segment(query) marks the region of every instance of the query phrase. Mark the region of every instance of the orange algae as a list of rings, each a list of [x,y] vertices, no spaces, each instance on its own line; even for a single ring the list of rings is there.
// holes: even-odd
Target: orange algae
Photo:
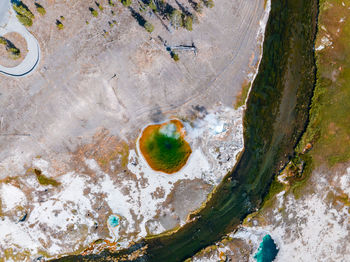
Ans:
[[[184,138],[185,134],[182,123],[178,120],[171,120],[162,124],[148,125],[143,131],[139,140],[139,144],[140,150],[150,167],[154,170],[170,174],[179,171],[186,163],[192,151],[190,146]]]

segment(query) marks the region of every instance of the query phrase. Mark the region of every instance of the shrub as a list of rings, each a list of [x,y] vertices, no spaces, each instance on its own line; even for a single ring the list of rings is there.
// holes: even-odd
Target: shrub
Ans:
[[[7,45],[7,42],[5,38],[4,37],[0,37],[0,44],[5,45]]]
[[[46,11],[44,7],[37,3],[35,3],[36,8],[38,13],[41,15],[45,15],[46,13]]]
[[[24,26],[28,26],[28,27],[32,26],[33,22],[32,19],[27,17],[20,14],[17,14],[16,17],[18,18],[19,22],[23,24]]]
[[[144,27],[146,30],[147,31],[150,33],[154,30],[154,27],[150,22],[146,22],[144,25]]]
[[[108,4],[111,6],[115,6],[115,4],[111,1],[113,0],[108,0]]]

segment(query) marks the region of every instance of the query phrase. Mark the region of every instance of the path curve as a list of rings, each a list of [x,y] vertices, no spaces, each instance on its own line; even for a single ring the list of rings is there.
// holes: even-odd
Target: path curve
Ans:
[[[26,28],[26,27],[19,22],[15,14],[15,13],[10,4],[0,6],[0,8],[8,8],[6,15],[8,15],[8,20],[4,24],[0,25],[0,37],[8,33],[15,32],[20,34],[26,40],[28,52],[26,56],[22,62],[18,65],[14,67],[5,67],[0,65],[0,72],[6,75],[15,77],[19,77],[27,75],[33,71],[39,63],[40,57],[40,48],[39,44],[37,40]],[[4,10],[0,10],[1,14],[5,13]],[[0,20],[0,22],[5,22],[3,21]]]

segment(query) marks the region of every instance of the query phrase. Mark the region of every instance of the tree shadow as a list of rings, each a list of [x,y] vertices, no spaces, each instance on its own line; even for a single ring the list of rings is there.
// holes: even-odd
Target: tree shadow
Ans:
[[[140,26],[144,27],[144,26],[146,22],[146,21],[142,15],[135,11],[132,7],[128,7],[129,11],[130,10],[132,17],[134,17],[136,21],[137,21]]]
[[[0,36],[0,42],[4,42],[2,41],[6,42],[6,49],[14,48],[18,49],[17,48],[11,41],[4,37]]]
[[[151,0],[141,0],[142,3],[148,6],[150,4]]]
[[[176,0],[175,1],[179,8],[182,12],[184,14],[187,16],[192,16],[192,15],[191,11],[190,13],[187,7],[185,7],[180,3]]]
[[[170,15],[175,9],[172,5],[163,1],[154,1],[154,3],[156,6],[156,12],[164,19],[169,19]],[[147,0],[142,0],[145,1],[149,1]]]
[[[95,3],[95,5],[100,9],[101,6],[100,3],[99,4],[96,0]]]
[[[23,9],[24,9],[29,12],[32,13],[26,4],[25,4],[20,0],[12,0],[10,1],[12,5],[15,5]],[[19,13],[16,11],[15,9],[16,13]]]
[[[11,4],[21,5],[25,6],[24,3],[20,0],[11,0],[11,2],[10,0]]]
[[[198,3],[193,1],[194,0],[188,0],[188,2],[193,9],[197,9],[196,8],[198,5]]]
[[[164,16],[165,14],[168,18],[170,15],[175,9],[173,6],[167,3],[166,4],[164,10]]]
[[[0,44],[3,44],[4,45],[7,52],[11,52],[14,55],[18,57],[20,56],[20,51],[11,41],[4,37],[0,36]]]
[[[30,10],[26,4],[25,4],[20,0],[11,0],[11,4],[16,5],[25,9],[29,11],[30,11]]]

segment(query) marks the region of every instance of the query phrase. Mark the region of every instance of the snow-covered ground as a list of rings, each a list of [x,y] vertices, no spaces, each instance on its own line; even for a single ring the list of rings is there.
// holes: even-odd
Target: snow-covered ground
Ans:
[[[0,3],[0,37],[8,33],[14,32],[18,33],[26,40],[28,52],[26,56],[22,62],[18,65],[14,67],[5,67],[0,65],[0,73],[15,77],[24,76],[28,74],[33,71],[38,64],[40,59],[40,47],[38,42],[34,36],[19,22],[14,11],[11,6],[7,0],[2,0],[2,3]]]
[[[246,261],[255,261],[253,257],[257,250],[264,236],[269,233],[279,249],[275,262],[308,262],[331,261],[350,261],[350,248],[348,244],[350,240],[350,223],[349,225],[350,204],[349,200],[350,196],[350,167],[346,167],[330,170],[324,167],[315,170],[307,185],[303,190],[300,198],[296,199],[291,192],[287,193],[284,191],[276,195],[276,201],[272,207],[260,212],[248,219],[251,226],[245,226],[238,229],[238,231],[230,234],[231,242],[227,243],[219,242],[215,245],[219,248],[209,252],[203,256],[197,255],[194,261],[218,261],[219,252],[223,252],[227,256],[233,256],[242,255],[243,251],[237,251],[237,246],[243,242],[245,246],[246,257]]]
[[[103,171],[96,159],[84,157],[84,163],[76,169],[55,178],[61,185],[57,187],[40,185],[32,172],[2,185],[0,198],[2,217],[0,221],[0,257],[6,249],[21,253],[26,252],[33,258],[40,256],[40,250],[52,256],[72,252],[87,246],[95,240],[102,238],[117,242],[122,247],[149,234],[160,233],[168,229],[164,220],[164,213],[169,217],[178,216],[177,225],[184,225],[186,217],[175,212],[169,204],[169,197],[177,192],[178,182],[182,188],[193,181],[197,184],[207,185],[208,190],[218,184],[226,173],[235,165],[237,154],[243,149],[243,129],[242,125],[243,107],[236,110],[231,108],[219,107],[200,119],[196,119],[192,122],[185,122],[186,139],[190,144],[193,151],[186,165],[178,172],[171,175],[153,171],[137,150],[130,150],[127,165],[128,173],[110,173]],[[34,158],[31,164],[32,168],[40,169],[43,175],[50,177],[53,163],[49,160]],[[192,207],[198,208],[210,190],[198,191],[199,199],[196,192],[196,200],[186,196],[188,203],[180,202],[183,210],[187,204],[190,212]],[[116,232],[107,223],[108,217],[112,214],[120,216],[120,226]],[[189,194],[184,189],[183,194]],[[111,169],[115,168],[112,163]]]

